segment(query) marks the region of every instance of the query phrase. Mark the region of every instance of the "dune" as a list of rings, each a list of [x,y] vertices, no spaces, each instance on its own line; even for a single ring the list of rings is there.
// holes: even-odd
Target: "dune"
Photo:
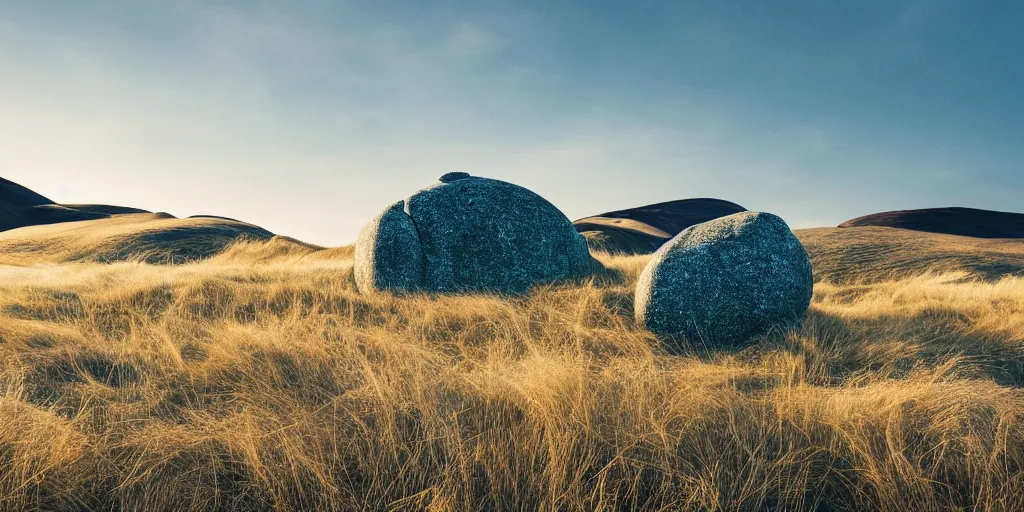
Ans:
[[[840,228],[873,226],[899,228],[928,232],[984,238],[1024,238],[1024,214],[958,207],[937,208],[882,212],[851,219],[839,225]]]
[[[836,283],[863,282],[879,282],[927,273],[964,272],[975,278],[990,281],[1009,276],[1024,276],[1024,239],[991,239],[934,233],[888,227],[860,227],[804,229],[795,231],[811,257],[816,281],[828,281]]]
[[[179,219],[164,213],[135,213],[114,215],[106,218],[23,227],[0,233],[0,264],[14,264],[78,262],[105,262],[137,260],[153,263],[180,263],[208,258],[217,254],[233,243],[244,240],[270,240],[274,234],[260,227],[237,221],[205,217],[199,218]]]
[[[706,198],[695,198],[659,203],[628,209],[615,211],[581,219],[574,222],[577,230],[586,237],[591,249],[616,254],[648,254],[653,252],[666,241],[690,226],[746,210],[741,206],[728,201]]]

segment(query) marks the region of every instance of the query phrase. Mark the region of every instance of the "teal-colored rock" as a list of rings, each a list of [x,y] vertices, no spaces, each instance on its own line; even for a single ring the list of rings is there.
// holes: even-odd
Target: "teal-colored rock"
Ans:
[[[502,181],[470,176],[464,173],[449,173],[439,182],[392,206],[364,228],[356,247],[356,277],[360,290],[417,289],[433,293],[480,292],[519,294],[527,292],[532,286],[590,274],[595,268],[584,238],[578,234],[570,220],[552,204],[528,189]],[[420,279],[412,282],[419,271]]]
[[[769,213],[742,212],[689,227],[659,249],[641,273],[636,290],[635,311],[637,321],[656,334],[686,338],[696,345],[713,349],[741,345],[748,340],[773,328],[798,325],[809,306],[813,289],[811,265],[805,249],[782,219]]]

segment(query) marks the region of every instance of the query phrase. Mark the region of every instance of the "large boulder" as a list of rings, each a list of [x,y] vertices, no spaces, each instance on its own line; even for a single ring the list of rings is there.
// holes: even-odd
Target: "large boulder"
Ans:
[[[440,182],[421,190],[404,201],[391,206],[364,227],[357,242],[355,257],[356,284],[362,292],[385,290],[418,290],[434,293],[485,291],[521,295],[537,284],[586,275],[593,271],[596,262],[591,258],[584,238],[576,232],[570,220],[552,204],[525,188],[501,181],[471,176],[464,173],[450,173],[441,177]]]
[[[812,268],[806,251],[782,219],[772,214],[756,212],[744,212],[702,223],[684,230],[658,250],[642,272],[636,289],[635,308],[636,320],[656,334],[681,337],[710,348],[736,346],[775,327],[786,327],[798,324],[809,306],[813,287]]]

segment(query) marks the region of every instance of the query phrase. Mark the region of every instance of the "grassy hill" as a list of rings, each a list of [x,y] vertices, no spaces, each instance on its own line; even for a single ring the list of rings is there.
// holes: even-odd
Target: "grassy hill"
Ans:
[[[588,246],[593,250],[615,254],[649,254],[687,227],[731,214],[746,211],[742,206],[725,200],[706,198],[692,198],[654,204],[599,214],[574,221],[575,228],[587,239]]]
[[[31,226],[0,232],[0,265],[28,265],[41,263],[139,261],[154,263],[180,263],[212,257],[239,240],[268,240],[274,236],[271,232],[243,222],[215,217],[198,217],[179,219],[165,213],[132,213],[91,220]]]
[[[913,210],[890,211],[871,214],[846,221],[840,224],[840,228],[875,226],[908,229],[920,231],[985,238],[1024,238],[1024,214],[959,207],[945,207]]]
[[[111,216],[132,213],[151,213],[147,211],[135,208],[96,204],[57,204],[45,197],[23,186],[0,177],[0,232],[24,227],[109,218]]]
[[[83,248],[118,248],[104,236],[62,237],[50,231],[0,239],[0,340],[0,510],[858,510],[1024,510],[1024,278],[966,274],[1019,264],[1020,247],[872,228],[800,231],[819,273],[812,307],[800,331],[771,333],[743,352],[715,352],[691,348],[681,356],[667,355],[654,336],[633,326],[632,290],[647,256],[601,256],[610,272],[587,283],[540,288],[527,297],[359,295],[352,284],[351,248],[323,249],[281,237],[238,243],[206,260],[171,266],[129,261],[101,264]],[[917,270],[945,273],[913,278]]]
[[[992,281],[1007,276],[1024,277],[1024,239],[989,239],[916,231],[886,227],[850,227],[846,228],[817,228],[794,231],[811,256],[816,279],[842,283],[861,282],[874,282],[929,273],[964,272],[972,277]]]

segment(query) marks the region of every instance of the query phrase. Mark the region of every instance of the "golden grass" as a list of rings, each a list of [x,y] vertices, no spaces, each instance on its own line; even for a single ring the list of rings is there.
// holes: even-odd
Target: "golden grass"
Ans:
[[[932,233],[885,227],[852,227],[848,228],[820,228],[796,230],[795,233],[810,253],[816,279],[848,283],[878,282],[904,278],[930,272],[966,272],[984,280],[996,280],[1008,275],[1024,278],[1024,239],[989,239]]]
[[[811,310],[801,331],[768,335],[743,352],[715,352],[684,348],[681,356],[670,355],[632,322],[632,288],[646,257],[603,258],[612,271],[589,283],[541,288],[528,297],[359,295],[353,288],[350,249],[321,250],[279,240],[239,245],[209,261],[179,266],[74,263],[29,267],[0,267],[0,510],[862,510],[1024,510],[1024,321],[1024,278],[979,283],[954,273],[863,285],[817,284]]]
[[[117,215],[101,219],[30,226],[0,232],[0,265],[33,265],[43,263],[141,261],[152,263],[180,263],[207,258],[222,252],[240,239],[266,241],[274,235],[258,227],[234,220],[208,217],[175,218],[165,213],[137,213]],[[295,240],[279,237],[298,246],[312,247]]]

